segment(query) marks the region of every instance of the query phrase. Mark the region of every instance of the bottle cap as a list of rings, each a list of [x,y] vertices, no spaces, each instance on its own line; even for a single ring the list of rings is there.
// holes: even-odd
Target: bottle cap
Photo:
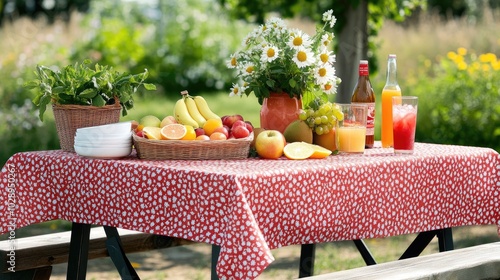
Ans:
[[[396,58],[397,57],[396,54],[389,54],[388,57],[391,58]]]

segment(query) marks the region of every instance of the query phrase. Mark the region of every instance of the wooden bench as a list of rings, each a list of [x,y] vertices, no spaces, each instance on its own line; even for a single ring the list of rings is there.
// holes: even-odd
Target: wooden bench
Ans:
[[[15,262],[15,273],[9,271],[10,251],[11,244],[8,240],[0,242],[0,251],[2,263],[0,266],[0,279],[34,279],[41,280],[50,278],[53,265],[67,262],[70,248],[71,231],[63,232],[16,239]],[[127,230],[118,229],[123,249],[127,253],[141,252],[155,249],[159,249],[191,244],[195,243],[194,241]],[[106,246],[107,237],[103,227],[91,228],[88,258],[93,259],[105,257],[109,256]]]
[[[322,280],[333,279],[337,280],[354,279],[389,279],[393,280],[402,279],[431,279],[435,280],[440,279],[472,280],[487,279],[500,279],[500,242],[495,242],[476,246],[406,259],[374,265],[309,277],[299,278],[302,280]]]

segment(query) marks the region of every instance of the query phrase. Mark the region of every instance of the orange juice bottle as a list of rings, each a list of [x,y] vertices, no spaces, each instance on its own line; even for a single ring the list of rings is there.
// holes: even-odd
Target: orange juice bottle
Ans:
[[[391,53],[388,57],[387,68],[387,79],[381,95],[382,103],[382,112],[381,133],[381,137],[382,147],[385,148],[393,147],[393,132],[392,109],[392,96],[401,96],[401,90],[398,84],[397,79],[397,72],[396,55]]]

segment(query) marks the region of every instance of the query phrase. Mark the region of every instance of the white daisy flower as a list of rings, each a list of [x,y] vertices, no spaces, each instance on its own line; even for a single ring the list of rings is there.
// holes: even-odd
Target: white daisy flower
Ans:
[[[278,18],[271,18],[268,22],[270,26],[272,26],[273,29],[277,29],[282,30],[287,28],[285,23],[282,19]]]
[[[244,89],[238,84],[233,84],[233,86],[230,91],[229,95],[230,97],[237,96],[241,96],[244,91]]]
[[[323,34],[321,38],[321,42],[322,46],[327,47],[331,42],[333,38],[328,34]]]
[[[255,68],[254,64],[250,63],[245,63],[247,64],[242,65],[240,69],[239,67],[241,77],[242,76],[247,76],[252,75],[253,72]]]
[[[229,59],[226,63],[226,65],[229,69],[233,69],[236,68],[238,64],[237,59],[237,54],[235,53],[230,56],[230,61]]]
[[[309,66],[315,63],[314,53],[308,49],[302,47],[298,49],[297,49],[294,55],[293,60],[298,67],[301,68]]]
[[[330,9],[324,13],[323,14],[323,21],[329,24],[330,28],[333,28],[336,22],[336,18],[333,14],[333,10]]]
[[[327,94],[336,94],[337,90],[337,85],[336,83],[328,82],[329,83],[322,84],[321,87],[322,91],[326,93]]]
[[[297,49],[301,47],[308,48],[312,43],[310,38],[307,34],[300,30],[296,29],[295,29],[290,32],[290,41],[289,39],[288,45],[292,48]]]
[[[336,57],[333,53],[333,51],[331,51],[327,48],[323,48],[321,52],[319,54],[318,61],[319,63],[328,64],[334,63],[336,61]]]
[[[280,50],[276,47],[272,45],[268,45],[264,47],[262,51],[261,60],[263,63],[267,62],[271,62],[275,60],[278,56],[280,52]]]
[[[314,72],[314,76],[317,84],[326,84],[326,83],[334,81],[335,77],[335,68],[334,68],[329,64],[323,64],[323,65],[316,67]]]

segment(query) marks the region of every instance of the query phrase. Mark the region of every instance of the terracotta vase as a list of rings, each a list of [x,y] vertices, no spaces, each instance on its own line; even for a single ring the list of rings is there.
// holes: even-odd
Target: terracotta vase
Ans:
[[[260,112],[260,126],[267,130],[277,130],[283,133],[287,126],[293,121],[298,119],[299,111],[302,107],[301,100],[296,98],[290,98],[289,94],[283,93],[271,93],[269,97],[264,99]]]

